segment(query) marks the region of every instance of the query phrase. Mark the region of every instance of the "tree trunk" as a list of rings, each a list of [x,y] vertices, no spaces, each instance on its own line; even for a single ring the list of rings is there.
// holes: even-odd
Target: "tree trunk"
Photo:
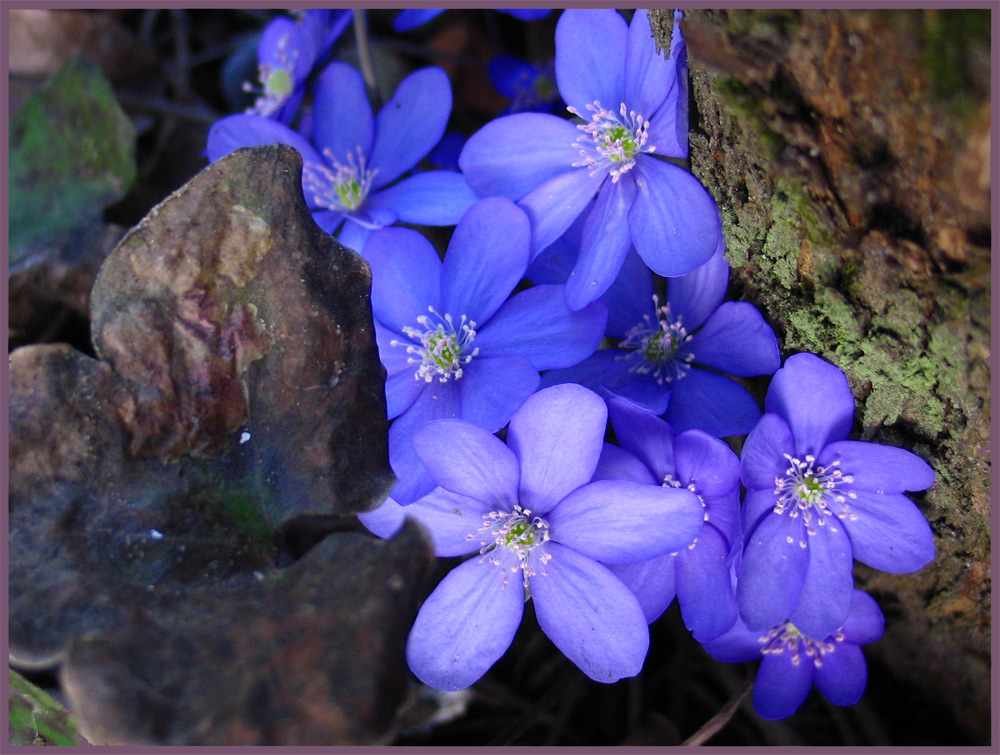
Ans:
[[[936,484],[926,493],[913,496],[934,527],[937,560],[915,574],[891,575],[858,565],[856,583],[876,598],[886,614],[886,635],[865,653],[919,691],[979,745],[990,742],[990,11],[695,10],[686,13],[684,29],[690,58],[692,98],[691,168],[719,202],[733,275],[731,295],[754,302],[776,328],[785,354],[812,350],[845,370],[857,402],[856,438],[909,448],[936,468]],[[673,15],[668,11],[651,13],[654,31],[662,47]]]

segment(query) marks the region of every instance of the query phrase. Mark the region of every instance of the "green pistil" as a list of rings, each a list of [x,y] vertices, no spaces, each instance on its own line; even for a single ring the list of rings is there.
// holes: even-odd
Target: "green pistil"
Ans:
[[[293,87],[293,82],[291,77],[285,69],[281,68],[277,68],[269,72],[264,85],[266,94],[283,98],[291,94]]]
[[[800,480],[797,487],[797,493],[799,500],[806,504],[816,504],[822,500],[827,490],[825,486],[814,476],[807,476]]]
[[[335,189],[340,203],[343,208],[350,210],[357,209],[363,203],[364,197],[362,190],[357,181],[352,178],[336,185]]]
[[[633,134],[630,130],[622,126],[617,126],[611,128],[606,131],[605,137],[609,145],[620,145],[622,152],[615,151],[611,151],[608,156],[612,160],[616,162],[622,162],[634,160],[637,144]]]
[[[504,543],[505,546],[530,546],[534,544],[536,539],[536,531],[534,525],[525,520],[515,522],[506,533]]]

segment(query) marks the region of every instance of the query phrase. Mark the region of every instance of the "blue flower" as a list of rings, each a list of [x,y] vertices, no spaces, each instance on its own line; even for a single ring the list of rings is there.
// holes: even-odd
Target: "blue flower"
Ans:
[[[393,27],[395,31],[400,32],[408,31],[418,27],[428,22],[442,13],[444,9],[430,9],[417,8],[401,10],[393,20]],[[551,13],[551,9],[544,9],[525,8],[521,9],[499,10],[523,21],[538,20],[546,17]]]
[[[262,34],[258,47],[259,80],[262,88],[253,106],[248,112],[272,118],[284,124],[291,122],[305,93],[306,82],[315,65],[327,56],[332,46],[350,22],[353,14],[353,10],[306,10],[299,20],[286,17],[279,17],[270,22]],[[244,85],[246,91],[255,91],[248,85]]]
[[[721,242],[721,222],[716,204],[695,176],[657,156],[687,157],[687,122],[684,43],[676,23],[669,59],[656,52],[646,12],[637,10],[630,25],[614,10],[567,10],[557,23],[555,68],[559,91],[572,112],[584,121],[579,125],[547,113],[518,113],[493,120],[469,138],[459,163],[473,189],[481,196],[505,196],[522,205],[532,221],[532,257],[551,245],[586,208],[579,256],[565,289],[569,305],[575,309],[597,299],[612,283],[631,245],[654,272],[666,276],[683,276],[708,260]]]
[[[745,547],[738,576],[737,601],[744,623],[753,631],[768,629],[787,618],[808,637],[827,637],[844,623],[851,605],[853,558],[882,571],[900,573],[918,570],[935,558],[934,536],[919,508],[902,493],[930,488],[935,474],[928,464],[907,450],[868,442],[846,440],[852,426],[855,402],[843,371],[813,354],[803,353],[789,357],[772,380],[765,401],[765,414],[743,444],[740,475],[746,488],[743,515]]]
[[[513,56],[507,55],[498,55],[491,59],[488,69],[490,80],[499,93],[512,101],[504,110],[504,115],[522,112],[551,112],[560,101],[555,79],[554,62],[544,66],[537,66]]]
[[[723,302],[728,284],[729,268],[722,248],[706,263],[688,275],[668,280],[666,301],[663,305],[655,294],[651,273],[634,252],[630,251],[616,279],[601,298],[609,310],[607,335],[618,343],[617,348],[601,349],[576,366],[549,372],[543,378],[543,386],[576,381],[606,396],[618,395],[655,414],[663,415],[676,432],[697,428],[719,437],[747,434],[761,416],[758,404],[747,390],[727,375],[746,377],[772,374],[780,365],[780,353],[774,332],[752,304],[745,302]],[[549,271],[557,264],[545,253]],[[535,279],[552,279],[544,272]]]
[[[234,115],[216,122],[209,131],[207,154],[212,162],[241,147],[280,142],[296,148],[303,157],[303,191],[316,223],[347,246],[361,252],[371,231],[400,222],[422,225],[453,225],[477,198],[461,174],[450,171],[425,171],[395,182],[418,163],[441,139],[451,111],[451,87],[446,73],[438,67],[425,68],[412,73],[401,82],[391,100],[374,117],[360,72],[345,63],[333,62],[323,71],[316,88],[313,122],[316,147],[294,130],[259,115]]]
[[[601,340],[607,314],[600,302],[575,312],[567,308],[561,285],[536,286],[510,296],[528,265],[529,223],[525,213],[506,198],[489,198],[475,203],[457,224],[442,263],[432,245],[417,232],[407,229],[385,229],[372,235],[363,253],[372,268],[372,304],[380,356],[387,370],[386,389],[388,416],[395,419],[389,430],[390,462],[399,479],[392,496],[401,503],[409,503],[434,487],[409,442],[414,432],[431,419],[462,418],[493,432],[503,427],[517,408],[538,388],[540,370],[571,364],[591,353]]]
[[[883,634],[884,618],[875,600],[860,590],[852,590],[847,618],[839,628],[820,640],[811,639],[789,620],[782,621],[764,631],[750,631],[740,619],[724,636],[701,644],[716,659],[728,662],[742,662],[763,658],[754,684],[753,701],[756,710],[764,718],[773,720],[786,717],[795,712],[806,698],[814,683],[827,699],[835,705],[853,705],[862,696],[867,680],[867,666],[860,646],[878,640]]]
[[[646,485],[624,480],[590,481],[600,455],[606,423],[606,408],[601,398],[581,386],[561,385],[534,394],[511,418],[506,445],[487,430],[457,419],[429,423],[414,436],[413,443],[438,487],[428,496],[451,523],[433,530],[437,550],[451,554],[478,554],[452,570],[422,605],[408,638],[406,657],[413,674],[432,687],[451,690],[465,688],[480,678],[507,650],[520,623],[527,596],[533,601],[538,624],[555,645],[592,680],[609,683],[639,673],[648,648],[648,627],[643,611],[633,593],[601,562],[625,563],[649,559],[687,546],[701,526],[702,508],[695,495],[686,489]]]
[[[730,572],[731,555],[741,547],[739,512],[739,462],[735,454],[721,441],[698,430],[690,430],[676,435],[664,420],[619,399],[611,399],[607,405],[619,446],[605,444],[594,479],[630,479],[643,484],[685,488],[697,494],[704,510],[704,522],[693,542],[676,552],[648,561],[610,567],[636,594],[650,623],[660,616],[676,594],[685,624],[699,641],[719,637],[735,623],[737,613]]]

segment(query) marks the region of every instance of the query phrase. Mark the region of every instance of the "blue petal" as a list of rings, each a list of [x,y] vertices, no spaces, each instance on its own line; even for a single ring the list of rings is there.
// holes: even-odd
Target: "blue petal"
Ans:
[[[855,403],[845,375],[839,368],[811,353],[800,353],[787,358],[784,366],[776,372],[770,384],[765,400],[765,410],[781,415],[791,428],[795,441],[796,457],[801,458],[807,454],[818,455],[828,443],[845,439],[852,428]]]
[[[737,583],[737,601],[741,617],[751,631],[766,630],[786,620],[799,600],[808,567],[808,551],[800,546],[800,541],[806,537],[800,518],[791,518],[787,514],[765,517],[747,540],[740,567]]]
[[[810,659],[802,654],[802,661],[796,664],[792,663],[789,651],[779,653],[769,653],[764,656],[755,681],[753,696],[754,707],[760,716],[769,720],[775,720],[787,717],[796,711],[808,695],[813,681],[814,667]]]
[[[689,333],[700,327],[724,300],[727,291],[730,268],[724,254],[724,244],[721,240],[717,250],[710,259],[687,275],[671,279],[668,283],[667,298],[673,317],[683,317],[683,325]]]
[[[391,467],[398,479],[390,495],[400,504],[408,504],[430,492],[435,486],[416,453],[411,442],[413,434],[423,425],[432,420],[459,417],[460,407],[459,391],[455,381],[425,383],[423,390],[408,410],[395,419],[389,429],[389,458]]]
[[[773,512],[777,504],[779,495],[774,492],[773,485],[770,489],[748,490],[745,495],[741,514],[743,536],[748,538],[755,530],[765,516]]]
[[[373,178],[372,189],[377,190],[390,183],[417,164],[442,138],[451,112],[452,102],[451,86],[447,74],[440,68],[430,67],[416,71],[405,78],[398,86],[393,96],[376,116],[374,142],[371,153],[370,168],[378,171]]]
[[[311,162],[318,165],[324,165],[323,161],[312,145],[293,130],[269,118],[253,114],[240,114],[224,118],[213,124],[209,130],[206,151],[208,159],[213,162],[239,148],[280,143],[294,147],[300,154],[304,162]]]
[[[428,22],[444,11],[441,9],[435,9],[414,8],[401,10],[393,20],[393,27],[396,32],[405,32],[418,27]]]
[[[488,74],[491,82],[498,93],[507,98],[512,100],[520,96],[523,90],[531,87],[539,73],[538,67],[511,55],[498,55],[491,59],[488,66]]]
[[[837,462],[842,473],[853,477],[852,488],[877,493],[900,493],[904,491],[920,491],[929,488],[934,483],[934,471],[924,460],[905,449],[862,441],[840,441],[827,445],[817,459],[818,464],[827,468]]]
[[[664,414],[671,400],[671,383],[660,383],[651,375],[621,371],[604,381],[600,386],[610,395],[622,398],[647,411],[657,414]],[[633,363],[625,360],[626,367]],[[627,355],[635,359],[635,353]]]
[[[315,142],[321,152],[330,151],[329,161],[348,165],[348,155],[357,164],[359,155],[366,158],[371,152],[374,133],[374,118],[362,76],[355,68],[347,64],[334,61],[325,68],[316,85],[314,112],[315,123],[314,130]]]
[[[448,131],[427,157],[427,161],[440,168],[452,171],[459,171],[459,157],[466,143],[466,137],[459,131]]]
[[[678,95],[676,62],[665,57],[656,47],[646,10],[635,10],[629,28],[624,71],[624,101],[629,109],[649,120],[660,107],[669,93],[675,99]]]
[[[628,28],[623,18],[616,10],[598,9],[579,10],[572,9],[564,11],[557,24],[555,35],[555,68],[558,87],[564,101],[589,122],[591,113],[585,108],[596,101],[615,112],[624,100],[625,85],[624,76],[624,62],[627,48]]]
[[[338,241],[348,248],[360,254],[364,253],[369,239],[374,229],[359,224],[353,217],[348,216],[337,236]]]
[[[791,431],[786,422],[778,414],[764,414],[745,440],[741,453],[741,480],[749,490],[773,490],[776,478],[784,477],[789,466],[789,462],[783,455],[794,455],[794,443]]]
[[[609,414],[619,444],[637,456],[652,473],[658,482],[662,482],[667,475],[676,475],[674,452],[674,432],[667,422],[660,417],[622,399],[612,398],[607,401]]]
[[[702,495],[705,506],[705,520],[707,524],[715,528],[725,540],[731,553],[734,549],[742,547],[741,528],[740,491],[738,486],[727,494],[715,497]]]
[[[371,532],[382,539],[391,539],[402,528],[406,517],[405,508],[390,498],[387,498],[382,504],[373,510],[361,513],[357,515],[362,524]]]
[[[460,173],[442,170],[419,173],[405,179],[368,197],[364,207],[369,213],[385,209],[391,210],[400,222],[421,225],[440,226],[455,225],[478,198]]]
[[[459,158],[459,165],[470,185],[481,196],[502,196],[516,201],[549,180],[568,172],[578,172],[572,165],[579,160],[578,150],[571,145],[580,137],[580,132],[574,125],[562,118],[553,115],[537,113],[520,113],[498,118],[488,123],[469,138]]]
[[[577,363],[593,354],[602,339],[607,315],[606,307],[600,302],[594,302],[575,312],[567,307],[562,286],[548,285],[530,288],[516,294],[507,301],[477,335],[475,343],[483,353],[491,356],[516,354],[529,359],[537,370],[566,367]]]
[[[712,657],[725,662],[735,663],[755,660],[761,658],[760,632],[752,632],[746,628],[742,621],[737,617],[735,624],[722,635],[712,640],[702,642],[703,647]]]
[[[684,486],[693,484],[700,495],[714,497],[723,496],[738,488],[740,480],[739,467],[739,460],[730,448],[724,443],[716,438],[698,430],[688,430],[676,436],[674,443],[674,456],[677,473],[676,477]]]
[[[650,126],[648,131],[649,143],[656,146],[658,154],[674,157],[688,158],[689,113],[688,108],[688,74],[687,51],[679,19],[675,16],[671,42],[670,61],[676,71],[673,87],[667,94],[661,106],[650,119]]]
[[[448,491],[443,488],[435,488],[433,491],[414,502],[405,506],[398,506],[403,516],[415,518],[429,533],[434,543],[435,556],[444,557],[462,556],[479,551],[484,544],[476,534],[484,523],[484,517],[490,509],[480,501]]]
[[[822,657],[822,666],[815,669],[814,680],[817,687],[828,701],[836,705],[853,705],[859,701],[865,689],[867,680],[867,667],[863,652],[860,647],[844,642],[835,642],[833,652],[825,653]]]
[[[345,215],[341,212],[330,210],[319,210],[312,213],[313,220],[325,232],[332,235],[336,234],[338,228],[344,223]]]
[[[410,356],[406,351],[407,346],[414,343],[410,338],[385,330],[386,336],[385,340],[379,339],[380,358],[387,371],[385,387],[388,419],[393,419],[407,410],[420,394],[426,384],[424,380],[418,378],[416,366],[406,361]],[[400,345],[393,345],[393,340]],[[376,322],[376,331],[379,327]]]
[[[539,373],[526,358],[516,355],[494,357],[487,353],[473,359],[462,378],[461,395],[461,417],[492,431],[498,431],[508,422],[513,414],[539,386]]]
[[[695,334],[689,345],[697,363],[737,376],[746,377],[773,374],[781,364],[780,352],[775,334],[755,306],[747,302],[725,302],[710,316],[700,331]]]
[[[447,690],[463,689],[477,681],[506,651],[513,639],[523,614],[524,590],[519,579],[509,580],[503,570],[490,562],[473,558],[461,564],[446,576],[421,607],[407,640],[406,658],[409,668],[423,682],[438,689]]]
[[[655,320],[656,316],[652,297],[654,292],[651,272],[635,251],[630,246],[615,280],[600,298],[607,306],[610,313],[606,330],[607,335],[617,339],[623,339],[632,328],[643,323],[643,316],[648,315]]]
[[[809,564],[800,599],[790,616],[792,623],[806,636],[816,639],[824,639],[838,630],[846,620],[849,612],[853,590],[853,562],[850,543],[840,521],[833,517],[820,526],[813,523],[814,534],[805,536],[809,558]]]
[[[850,612],[847,620],[841,629],[846,641],[856,645],[864,645],[879,639],[884,633],[884,617],[874,598],[860,590],[855,589],[853,593]]]
[[[675,552],[691,543],[702,527],[703,509],[696,495],[687,489],[637,483],[629,480],[599,480],[576,489],[563,498],[547,515],[552,540],[568,546],[588,557],[607,563],[633,563]]]
[[[508,447],[489,431],[463,420],[444,419],[426,423],[415,432],[412,439],[413,447],[428,473],[440,487],[484,504],[480,513],[493,509],[508,509],[517,503],[517,487],[519,476],[517,459]]]
[[[633,593],[605,567],[557,543],[550,542],[544,545],[551,557],[542,572],[530,578],[530,588],[539,626],[564,655],[595,681],[609,683],[638,674],[642,667],[649,644],[647,624],[643,611]]]
[[[543,516],[568,494],[591,479],[601,453],[606,425],[607,410],[604,401],[592,391],[575,384],[563,384],[544,389],[530,397],[512,417],[507,436],[508,444],[520,460],[520,504]]]
[[[657,274],[670,277],[688,274],[711,258],[718,247],[722,236],[719,212],[714,200],[697,178],[677,166],[641,153],[634,168],[624,177],[633,176],[638,190],[628,217],[633,245],[646,264]]]
[[[632,564],[608,564],[607,568],[613,573],[631,590],[638,600],[648,623],[655,621],[669,606],[675,596],[675,556],[669,555]]]
[[[518,206],[506,198],[494,197],[478,201],[463,215],[454,232],[448,246],[442,272],[442,307],[456,317],[464,314],[476,323],[476,327],[484,327],[509,296],[525,272],[529,261],[528,250],[531,232],[527,216]]]
[[[547,387],[565,383],[578,383],[602,395],[607,395],[600,387],[604,380],[627,370],[627,366],[618,358],[622,352],[616,349],[601,349],[579,363],[567,368],[550,370],[543,375],[541,387]]]
[[[534,258],[525,274],[526,278],[536,285],[551,284],[564,284],[576,263],[580,245],[583,225],[587,215],[586,209],[556,241],[551,244]]]
[[[729,546],[714,527],[704,526],[692,546],[683,548],[677,556],[675,574],[677,597],[685,625],[699,642],[715,639],[730,629],[736,621],[737,612],[727,560]]]
[[[526,21],[539,20],[545,18],[551,13],[551,9],[525,8],[519,9],[498,9],[499,12],[505,13],[520,20]]]
[[[880,494],[856,489],[856,497],[848,500],[847,510],[858,517],[841,520],[846,526],[853,550],[854,557],[861,562],[880,570],[892,573],[906,573],[918,570],[932,561],[935,556],[934,535],[924,516],[914,503],[902,494]],[[831,508],[835,514],[839,513],[837,504],[832,504]]]
[[[630,480],[636,482],[651,485],[659,485],[662,481],[654,477],[648,468],[637,456],[623,448],[605,443],[597,467],[593,476],[593,480],[616,479]]]
[[[635,184],[628,181],[610,182],[606,181],[597,195],[596,201],[586,218],[582,232],[581,245],[576,264],[566,283],[566,300],[571,309],[579,309],[600,297],[614,281],[618,275],[630,246],[630,234],[627,216],[635,194]]]
[[[532,259],[557,239],[567,230],[586,208],[606,177],[607,168],[593,176],[585,169],[575,168],[546,181],[523,197],[518,203],[526,212],[531,222],[532,232],[531,253]]]
[[[673,382],[670,403],[664,416],[674,429],[679,432],[692,428],[699,429],[718,437],[723,437],[748,434],[761,417],[759,406],[751,394],[735,381],[725,376],[692,367],[682,379]]]
[[[428,315],[428,307],[439,307],[440,301],[441,261],[430,242],[416,231],[404,228],[389,228],[373,232],[367,243],[364,256],[372,270],[372,305],[374,317],[384,326],[400,334],[407,327],[418,327],[418,317]]]

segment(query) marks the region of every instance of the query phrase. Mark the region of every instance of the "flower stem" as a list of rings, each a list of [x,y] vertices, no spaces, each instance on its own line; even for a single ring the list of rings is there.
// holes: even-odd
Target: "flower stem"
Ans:
[[[752,674],[747,680],[742,689],[729,699],[720,711],[708,721],[693,735],[682,743],[682,746],[698,746],[703,744],[720,731],[729,721],[753,688],[754,681]]]
[[[369,42],[365,10],[359,8],[354,11],[353,18],[353,23],[361,71],[374,109],[378,111],[382,106],[381,97],[378,89]]]

